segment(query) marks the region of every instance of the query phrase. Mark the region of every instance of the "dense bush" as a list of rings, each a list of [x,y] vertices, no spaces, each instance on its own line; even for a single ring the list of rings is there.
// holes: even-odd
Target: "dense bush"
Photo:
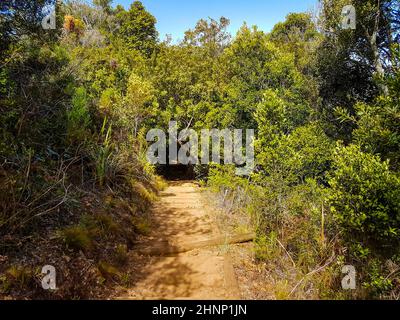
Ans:
[[[332,211],[346,233],[353,236],[357,234],[362,237],[370,238],[374,240],[398,240],[400,235],[400,180],[398,176],[389,170],[389,161],[382,162],[379,157],[371,154],[362,152],[358,146],[353,145],[348,147],[339,147],[336,152],[334,159],[334,170],[329,183],[331,187],[331,194],[329,198],[332,207]]]
[[[314,178],[319,179],[321,183],[325,180],[325,176],[332,160],[332,151],[334,150],[332,142],[325,134],[318,124],[312,124],[305,126],[296,128],[289,135],[280,135],[278,140],[271,146],[259,150],[258,156],[259,164],[267,175],[279,173],[284,178],[287,183],[302,183],[308,178]],[[263,143],[261,136],[259,142]]]

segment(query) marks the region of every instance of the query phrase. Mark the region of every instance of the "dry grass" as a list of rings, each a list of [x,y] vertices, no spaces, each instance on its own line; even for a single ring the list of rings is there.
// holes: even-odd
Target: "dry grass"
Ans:
[[[258,238],[251,244],[230,246],[229,251],[233,258],[240,285],[245,299],[264,299],[281,300],[294,299],[298,300],[331,298],[342,299],[346,296],[341,290],[339,279],[342,264],[338,260],[340,247],[335,239],[328,242],[322,236],[321,228],[314,228],[315,224],[311,219],[312,213],[306,211],[301,215],[288,214],[280,217],[281,221],[280,227],[273,231],[265,226],[260,218],[262,214],[261,203],[245,194],[243,189],[237,188],[237,190],[216,192],[205,191],[207,200],[212,199],[215,215],[220,230],[228,233],[234,231],[253,231],[258,230]],[[290,201],[291,206],[298,206],[301,202]],[[300,210],[304,210],[304,199]],[[287,210],[294,211],[293,207]],[[331,290],[336,286],[337,290]]]
[[[151,232],[148,214],[149,206],[157,199],[156,191],[147,183],[137,182],[133,185],[124,185],[114,190],[110,187],[95,192],[70,186],[68,200],[59,207],[63,210],[56,210],[54,215],[52,211],[40,219],[31,220],[35,223],[35,229],[29,229],[29,236],[23,237],[10,234],[2,235],[0,250],[0,299],[80,299],[109,297],[118,286],[125,286],[131,282],[132,275],[127,271],[129,258],[128,253],[133,247],[137,237]],[[40,272],[43,265],[53,265],[57,272],[57,291],[42,290],[40,282],[43,276]],[[153,179],[158,188],[162,187],[162,179]],[[40,234],[31,230],[41,230]],[[60,190],[60,196],[64,195]]]

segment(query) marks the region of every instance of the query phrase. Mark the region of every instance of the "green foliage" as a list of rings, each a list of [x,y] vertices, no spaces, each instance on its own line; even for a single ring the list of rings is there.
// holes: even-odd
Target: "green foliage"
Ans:
[[[151,228],[151,224],[148,218],[142,217],[135,217],[132,222],[136,232],[141,235],[147,236],[150,234]]]
[[[208,177],[208,184],[212,187],[214,191],[219,191],[229,189],[234,189],[239,186],[244,187],[248,186],[247,185],[246,181],[247,180],[235,175],[235,168],[233,165],[229,166],[223,165],[216,165],[214,164],[210,166]]]
[[[75,90],[74,96],[73,94],[71,105],[72,103],[71,109],[67,111],[67,131],[69,142],[74,143],[84,141],[87,136],[87,130],[90,124],[90,116],[88,108],[88,97],[85,88],[80,87]]]
[[[111,6],[111,4],[112,0],[93,0],[94,5],[100,6],[101,7],[105,10],[110,10]]]
[[[128,80],[126,93],[121,108],[117,111],[123,125],[129,129],[133,130],[136,137],[145,120],[155,115],[156,107],[157,106],[154,102],[154,89],[151,83],[132,73]]]
[[[361,151],[359,146],[352,145],[344,148],[339,146],[334,157],[334,167],[335,169],[329,182],[332,190],[329,200],[332,207],[332,211],[340,225],[344,228],[345,232],[353,236],[357,234],[362,237],[367,237],[376,241],[393,240],[398,239],[400,230],[400,208],[398,200],[400,196],[400,181],[399,176],[389,170],[389,163],[381,161],[379,157]]]
[[[381,82],[387,75],[393,72],[392,68],[396,64],[385,63],[392,60],[390,45],[399,41],[396,39],[400,25],[396,16],[399,11],[393,8],[398,6],[398,0],[385,0],[381,1],[367,0],[355,0],[351,1],[341,0],[322,0],[321,25],[326,34],[318,50],[317,61],[317,71],[320,77],[320,97],[322,98],[321,113],[326,117],[326,121],[330,124],[329,133],[332,136],[350,140],[353,127],[348,125],[343,126],[334,118],[333,110],[337,107],[342,107],[354,114],[353,106],[358,102],[371,102],[377,94],[387,92],[387,85]],[[342,29],[341,24],[341,11],[343,7],[350,4],[355,7],[357,15],[357,26],[355,30]]]
[[[157,198],[156,194],[146,188],[142,183],[132,180],[131,183],[134,194],[135,193],[139,196],[139,200],[143,203],[140,203],[145,206],[146,206],[156,200]]]
[[[100,272],[102,276],[106,279],[117,279],[120,277],[120,273],[116,267],[105,261],[100,261],[98,265],[99,272]]]
[[[257,146],[260,151],[258,154],[258,161],[267,174],[272,174],[277,173],[284,177],[289,184],[292,183],[304,182],[307,178],[318,178],[321,182],[325,180],[325,175],[330,166],[332,160],[333,144],[320,127],[318,124],[311,124],[303,127],[299,127],[287,135],[262,134],[257,142]],[[273,130],[273,126],[266,125],[262,127],[269,131]]]
[[[209,21],[202,19],[198,21],[194,30],[189,30],[185,32],[184,44],[192,46],[201,46],[207,50],[209,55],[213,57],[217,57],[229,44],[230,36],[226,29],[229,25],[230,21],[224,17],[221,17],[218,21],[209,17]]]
[[[400,128],[398,118],[400,113],[399,104],[388,98],[382,97],[377,101],[376,105],[371,105],[359,104],[355,106],[355,109],[359,118],[357,122],[357,127],[353,133],[354,141],[364,149],[367,152],[374,154],[379,154],[384,160],[390,160],[390,166],[393,168],[398,168],[400,161],[400,154],[399,150],[400,140]]]
[[[282,69],[278,71],[279,67],[283,66],[279,51],[272,43],[268,42],[264,33],[255,27],[251,29],[244,25],[240,30],[232,43],[224,52],[222,59],[224,63],[222,67],[223,76],[229,81],[224,89],[226,97],[224,100],[225,110],[232,110],[234,116],[233,120],[236,125],[247,128],[254,125],[253,114],[255,106],[261,101],[262,95],[262,90],[268,89],[269,85],[273,87],[280,84],[274,82],[273,77]],[[271,72],[267,66],[274,68],[276,72]]]
[[[277,235],[274,231],[270,231],[272,232],[268,235],[263,234],[258,237],[255,241],[254,254],[255,252],[255,258],[261,261],[267,261],[265,260],[275,259],[277,256],[282,254],[281,250],[282,250],[277,241]]]
[[[100,230],[102,234],[118,234],[120,231],[121,233],[120,226],[114,221],[112,216],[107,214],[99,214],[94,217],[94,218],[96,225]]]
[[[339,118],[344,122],[350,122],[358,125],[353,132],[353,136],[354,142],[361,146],[364,151],[374,154],[379,154],[383,160],[390,160],[391,169],[398,170],[400,162],[400,145],[399,108],[400,107],[398,93],[396,85],[400,78],[400,72],[396,71],[387,82],[389,85],[389,91],[387,96],[379,96],[373,104],[358,103],[354,106],[355,116],[352,116],[344,110],[338,110]]]
[[[382,274],[382,268],[378,259],[374,259],[368,263],[368,279],[362,284],[364,288],[371,292],[372,295],[378,297],[390,291],[394,286],[392,280]]]
[[[169,120],[177,120],[182,126],[190,125],[197,128],[202,128],[206,125],[214,125],[209,119],[215,110],[212,99],[218,96],[216,84],[212,80],[214,76],[216,60],[211,59],[204,48],[186,45],[176,46],[170,46],[166,44],[161,44],[153,72],[153,87],[157,90],[156,94],[158,106],[155,116],[156,123],[163,127],[167,127]]]
[[[362,261],[366,260],[370,256],[371,252],[367,247],[365,247],[360,243],[354,243],[351,247],[351,251],[355,258]]]

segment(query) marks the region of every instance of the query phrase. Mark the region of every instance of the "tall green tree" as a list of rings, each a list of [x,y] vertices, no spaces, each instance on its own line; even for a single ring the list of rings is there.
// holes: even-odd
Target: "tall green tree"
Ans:
[[[310,73],[313,65],[312,62],[316,55],[316,49],[323,37],[318,31],[316,25],[312,19],[311,13],[291,13],[286,18],[284,22],[277,23],[269,35],[270,40],[285,50],[294,53],[296,61],[296,64],[302,71]]]
[[[229,19],[224,17],[220,17],[218,21],[209,17],[209,21],[202,19],[198,22],[193,30],[189,30],[185,32],[184,43],[189,45],[196,46],[201,46],[207,48],[212,56],[215,57],[221,54],[224,49],[229,44],[231,36],[227,31],[227,27],[228,27],[230,23]]]
[[[128,11],[124,10],[118,12],[117,17],[119,25],[118,35],[124,40],[126,45],[133,49],[139,50],[149,57],[155,50],[158,37],[158,33],[156,29],[156,18],[148,12],[140,1],[133,2]]]
[[[324,34],[324,39],[318,51],[318,71],[320,78],[320,92],[323,103],[321,113],[325,114],[327,121],[335,125],[331,131],[332,136],[338,134],[349,141],[352,127],[344,127],[336,121],[334,111],[336,107],[340,106],[354,113],[353,106],[357,101],[370,102],[380,93],[387,94],[388,90],[383,78],[392,72],[392,54],[390,48],[398,40],[400,23],[396,13],[399,9],[399,0],[355,0],[351,1],[337,0],[323,0],[320,19],[321,29]],[[356,29],[343,29],[342,24],[342,10],[347,5],[353,5],[356,11]]]

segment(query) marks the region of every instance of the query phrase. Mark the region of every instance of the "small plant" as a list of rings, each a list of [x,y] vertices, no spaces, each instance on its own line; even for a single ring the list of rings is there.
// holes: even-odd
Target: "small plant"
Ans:
[[[76,250],[86,250],[91,248],[92,244],[92,240],[89,233],[88,229],[82,226],[78,225],[74,226],[72,226],[65,229],[61,231],[61,236],[63,240],[67,247]]]
[[[150,222],[147,218],[141,217],[134,217],[132,220],[132,222],[135,228],[135,230],[138,234],[143,235],[147,235],[149,234],[151,230],[151,226]]]
[[[98,265],[98,268],[103,278],[107,279],[118,278],[120,277],[120,273],[117,268],[113,266],[107,262],[103,261],[100,261]]]
[[[387,293],[393,288],[392,280],[382,274],[381,266],[379,260],[374,259],[369,263],[368,270],[368,280],[363,283],[363,287],[367,289],[371,292],[373,296],[378,297]]]
[[[163,191],[168,187],[168,183],[162,178],[159,176],[155,176],[155,182],[154,180],[155,189],[158,191]]]
[[[115,258],[116,262],[120,265],[125,265],[128,261],[129,258],[128,253],[127,246],[122,244],[119,244],[115,250]]]
[[[254,251],[255,249],[255,256],[257,260],[262,261],[273,259],[279,256],[280,254],[280,249],[277,243],[277,234],[274,232],[272,232],[268,235],[264,235],[266,234],[261,235],[256,239],[255,244]]]
[[[366,260],[370,255],[370,249],[365,247],[360,243],[356,243],[351,246],[351,251],[352,253],[357,259],[362,260]]]
[[[99,214],[94,216],[94,218],[96,225],[100,228],[103,233],[107,233],[116,234],[119,232],[119,227],[118,225],[113,219],[110,215],[104,214]]]
[[[123,286],[127,288],[128,287],[130,286],[132,281],[131,276],[129,273],[125,273],[120,276],[120,280]]]
[[[87,106],[88,102],[88,97],[85,88],[81,87],[76,89],[72,99],[72,104],[71,109],[67,111],[67,128],[69,141],[70,143],[83,141],[86,137],[86,130],[90,123],[90,116],[89,111]]]
[[[131,181],[132,187],[134,191],[139,197],[141,202],[143,202],[144,205],[149,204],[157,200],[157,196],[152,192],[146,189],[146,188],[143,184],[139,182]]]
[[[287,300],[290,296],[290,289],[291,291],[290,285],[287,280],[282,280],[275,283],[274,294],[276,299],[279,300]]]
[[[30,268],[22,266],[16,266],[14,265],[9,268],[6,272],[6,274],[3,278],[2,285],[2,289],[4,292],[8,292],[11,288],[15,287],[22,288],[26,288],[33,281],[34,275],[33,271]]]

